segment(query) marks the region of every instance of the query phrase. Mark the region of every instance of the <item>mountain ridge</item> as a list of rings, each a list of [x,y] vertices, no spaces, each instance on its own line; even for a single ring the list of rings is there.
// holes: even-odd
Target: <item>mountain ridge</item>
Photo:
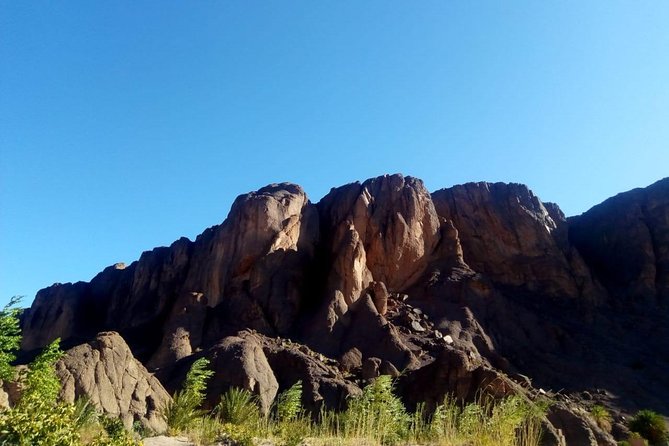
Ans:
[[[669,178],[613,197],[578,216],[566,218],[557,205],[543,202],[526,186],[518,183],[467,183],[429,193],[420,179],[395,174],[333,188],[317,203],[310,202],[301,186],[280,182],[237,197],[226,220],[205,230],[192,241],[182,238],[169,245],[144,252],[136,262],[106,268],[89,282],[56,285],[41,290],[22,318],[24,351],[34,350],[59,337],[71,345],[92,340],[100,331],[119,331],[136,357],[166,383],[178,381],[180,364],[197,356],[227,354],[216,345],[232,336],[240,339],[225,345],[256,345],[251,351],[263,350],[280,385],[287,383],[285,361],[306,364],[311,360],[278,352],[268,339],[288,338],[344,366],[343,357],[377,358],[384,367],[419,376],[455,360],[472,390],[501,373],[516,379],[529,375],[536,386],[565,390],[571,398],[601,387],[598,401],[625,414],[644,406],[669,413],[669,362],[669,336],[666,310],[669,293]],[[338,393],[355,391],[347,381],[320,372],[320,382],[337,382],[329,401],[312,388],[311,398],[334,406],[343,397]],[[413,380],[406,378],[412,395],[422,395]],[[238,334],[249,330],[256,338]],[[352,367],[361,374],[362,362]],[[317,373],[307,365],[303,373]]]

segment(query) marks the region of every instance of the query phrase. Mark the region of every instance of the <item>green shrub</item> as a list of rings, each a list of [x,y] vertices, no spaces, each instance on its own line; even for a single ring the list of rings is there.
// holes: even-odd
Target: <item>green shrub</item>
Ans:
[[[15,296],[10,301],[0,312],[0,380],[5,381],[10,381],[14,379],[14,369],[10,364],[16,359],[15,352],[19,349],[21,338],[19,324],[19,315],[21,310],[16,307],[21,299]]]
[[[311,422],[302,407],[302,382],[298,381],[288,389],[278,395],[275,406],[275,424],[271,430],[275,436],[279,438],[278,442],[280,446],[296,446],[301,444],[311,434]]]
[[[205,412],[200,408],[205,398],[205,392],[208,379],[213,375],[213,372],[207,369],[209,362],[206,358],[200,358],[193,363],[186,377],[183,389],[175,394],[171,403],[165,408],[164,415],[170,431],[173,435],[187,431],[190,426],[204,416]]]
[[[454,399],[447,394],[442,404],[437,406],[431,418],[429,428],[429,433],[431,437],[439,438],[443,439],[447,442],[454,442],[458,435],[458,420],[461,410]]]
[[[612,427],[611,422],[612,422],[612,418],[610,414],[606,408],[600,405],[595,405],[590,411],[590,415],[591,417],[599,427],[607,432],[611,432]]]
[[[276,406],[276,417],[279,422],[295,420],[301,414],[302,410],[301,400],[302,396],[302,381],[298,381],[288,389],[278,395]]]
[[[630,420],[629,425],[630,430],[639,434],[644,438],[647,439],[652,446],[659,445],[664,445],[669,438],[667,431],[667,427],[662,416],[650,410],[641,410]]]
[[[88,426],[94,425],[99,422],[97,410],[88,397],[76,398],[74,405],[73,418],[73,423],[78,430],[82,429]]]
[[[77,446],[80,442],[79,434],[72,424],[72,419],[74,406],[66,404],[53,404],[48,407],[47,406],[14,408],[0,413],[0,444],[19,446]]]
[[[105,435],[101,435],[93,441],[91,446],[135,446],[139,443],[132,437],[132,434],[127,430],[120,419],[105,416],[101,416],[99,419],[100,423],[104,430]]]
[[[256,424],[261,415],[254,395],[244,389],[233,387],[224,394],[214,411],[218,418],[225,422],[237,425],[247,424]]]
[[[350,436],[376,440],[383,444],[394,444],[399,442],[407,436],[411,419],[401,401],[392,392],[393,387],[391,377],[387,375],[381,375],[364,388],[362,396],[353,399],[349,402],[349,406],[342,416],[346,436]]]
[[[54,369],[55,363],[63,354],[59,347],[59,338],[45,349],[19,378],[22,382],[24,387],[20,399],[14,407],[0,414],[0,444],[8,444],[20,446],[75,446],[79,444],[80,440],[79,434],[73,422],[75,411],[75,406],[57,401],[60,385]]]
[[[213,445],[221,437],[223,428],[220,422],[216,419],[208,415],[199,417],[189,424],[187,431],[183,433],[197,445]]]
[[[475,446],[535,446],[539,444],[542,434],[541,421],[545,413],[545,409],[542,405],[533,403],[518,394],[499,400],[482,397],[476,402],[470,403],[462,407],[450,396],[446,396],[443,403],[437,407],[425,429],[424,437],[430,442],[438,439],[442,445],[465,444]]]
[[[253,446],[254,444],[253,438],[256,431],[245,425],[239,425],[228,423],[222,425],[221,431],[223,438],[237,446]]]

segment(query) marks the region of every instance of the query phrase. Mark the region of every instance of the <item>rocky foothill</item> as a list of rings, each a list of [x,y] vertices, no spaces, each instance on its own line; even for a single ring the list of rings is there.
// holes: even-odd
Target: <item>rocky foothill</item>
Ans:
[[[598,428],[586,414],[595,403],[607,407],[613,415],[613,434],[625,436],[623,418],[643,407],[669,414],[669,177],[646,188],[620,193],[579,216],[566,218],[557,205],[543,202],[521,184],[468,183],[430,193],[417,178],[389,175],[332,189],[318,204],[311,203],[302,188],[293,184],[274,184],[236,198],[225,222],[207,229],[193,241],[184,238],[144,253],[135,263],[109,266],[89,282],[57,284],[40,291],[22,319],[24,357],[58,337],[70,348],[57,365],[65,400],[85,395],[104,412],[120,416],[128,426],[138,422],[155,432],[165,428],[156,412],[180,386],[191,363],[199,357],[208,357],[214,376],[207,391],[210,406],[232,385],[257,393],[262,411],[267,411],[278,393],[300,380],[304,383],[303,404],[307,409],[340,408],[370,380],[380,375],[395,376],[397,390],[409,408],[423,401],[431,409],[449,393],[467,402],[483,391],[498,397],[516,393],[552,399],[545,423],[545,444],[615,445],[612,435]],[[11,388],[0,393],[10,401]]]

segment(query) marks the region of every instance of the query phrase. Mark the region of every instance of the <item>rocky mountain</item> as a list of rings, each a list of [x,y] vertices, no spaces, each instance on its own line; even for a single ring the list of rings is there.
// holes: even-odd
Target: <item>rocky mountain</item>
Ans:
[[[467,400],[483,389],[499,396],[514,392],[547,393],[556,401],[547,420],[553,444],[612,444],[612,438],[589,423],[580,410],[597,402],[622,415],[645,407],[669,414],[669,177],[646,188],[619,194],[579,216],[566,218],[557,205],[543,202],[522,184],[470,183],[430,193],[418,179],[393,174],[335,188],[316,205],[310,202],[302,188],[293,184],[274,184],[237,198],[224,222],[205,231],[193,241],[183,238],[168,246],[145,252],[136,263],[108,267],[87,283],[57,284],[40,291],[22,319],[24,351],[31,352],[58,337],[76,349],[100,350],[106,339],[116,345],[125,340],[133,355],[172,392],[179,384],[190,364],[198,357],[210,357],[216,374],[209,391],[212,405],[227,386],[242,386],[257,393],[265,411],[279,391],[300,379],[305,383],[304,403],[308,408],[342,407],[347,396],[359,393],[364,381],[384,373],[398,376],[398,388],[409,405],[422,401],[433,404],[449,392]],[[148,424],[150,404],[136,402],[135,417]],[[162,396],[144,377],[141,385]],[[116,331],[120,340],[99,332]],[[83,368],[96,366],[87,359]]]

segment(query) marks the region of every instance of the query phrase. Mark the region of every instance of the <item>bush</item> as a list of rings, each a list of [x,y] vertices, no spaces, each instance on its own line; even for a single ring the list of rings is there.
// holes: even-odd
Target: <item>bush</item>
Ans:
[[[17,378],[10,364],[14,359],[14,353],[20,345],[20,334],[18,320],[19,310],[12,308],[19,300],[14,297],[0,313],[0,378],[11,380],[18,379],[22,386],[22,393],[15,406],[0,413],[0,444],[16,446],[79,446],[83,444],[94,446],[133,446],[137,443],[130,437],[121,424],[113,435],[106,433],[99,424],[96,410],[88,400],[80,399],[73,405],[58,400],[61,384],[56,374],[55,364],[63,355],[58,338],[42,351],[32,363]],[[81,432],[85,432],[86,442],[82,442]]]
[[[59,347],[59,338],[45,349],[19,378],[23,382],[24,388],[20,398],[15,407],[0,414],[0,443],[21,446],[74,446],[80,443],[79,433],[74,423],[75,406],[57,401],[60,384],[55,372],[54,364],[63,354]]]
[[[0,312],[0,380],[5,381],[10,381],[14,379],[14,369],[10,364],[16,359],[15,352],[19,349],[21,338],[19,324],[19,315],[21,310],[15,307],[20,302],[20,298],[15,296],[10,301]]]
[[[256,398],[247,390],[233,387],[224,394],[214,411],[218,418],[225,422],[237,425],[250,424],[256,424],[260,417],[260,413],[256,402]]]
[[[397,443],[407,436],[411,419],[401,401],[392,392],[393,387],[391,377],[387,375],[381,375],[364,388],[362,396],[353,399],[349,402],[349,407],[343,415],[344,428],[347,436],[377,440],[383,444],[392,444]]]
[[[590,415],[591,417],[599,427],[607,432],[611,432],[612,427],[611,422],[612,422],[612,418],[610,414],[606,408],[600,405],[595,405],[590,411]]]
[[[207,369],[209,362],[206,358],[200,358],[193,363],[186,377],[183,389],[175,394],[172,401],[166,408],[164,414],[168,426],[171,433],[176,434],[184,432],[201,418],[205,416],[205,411],[201,410],[200,408],[205,398],[205,392],[208,379],[213,375],[213,372]]]
[[[438,438],[446,444],[465,444],[474,446],[522,446],[539,444],[541,433],[541,420],[545,413],[545,409],[519,395],[514,395],[498,401],[483,396],[476,402],[470,403],[461,408],[452,397],[447,396],[442,404],[437,407],[427,429],[427,440]]]
[[[277,396],[276,413],[276,417],[279,422],[295,420],[301,414],[302,408],[301,402],[302,392],[302,381],[298,381],[288,389]]]
[[[279,445],[284,446],[296,446],[300,444],[310,435],[311,429],[311,421],[305,413],[302,407],[302,382],[298,381],[290,387],[290,388],[279,394],[276,400],[275,411],[275,419],[274,434],[280,438]]]
[[[105,434],[99,436],[92,442],[91,446],[135,446],[137,443],[129,432],[125,428],[122,421],[120,419],[103,416],[99,418],[100,424],[103,427]]]
[[[255,430],[252,429],[244,425],[239,425],[228,423],[222,424],[222,432],[224,439],[237,446],[253,446],[254,444],[253,438]]]
[[[635,415],[629,423],[629,427],[631,431],[640,434],[643,438],[647,439],[652,446],[659,445],[663,445],[669,438],[667,431],[667,427],[662,416],[650,410],[641,410]]]

